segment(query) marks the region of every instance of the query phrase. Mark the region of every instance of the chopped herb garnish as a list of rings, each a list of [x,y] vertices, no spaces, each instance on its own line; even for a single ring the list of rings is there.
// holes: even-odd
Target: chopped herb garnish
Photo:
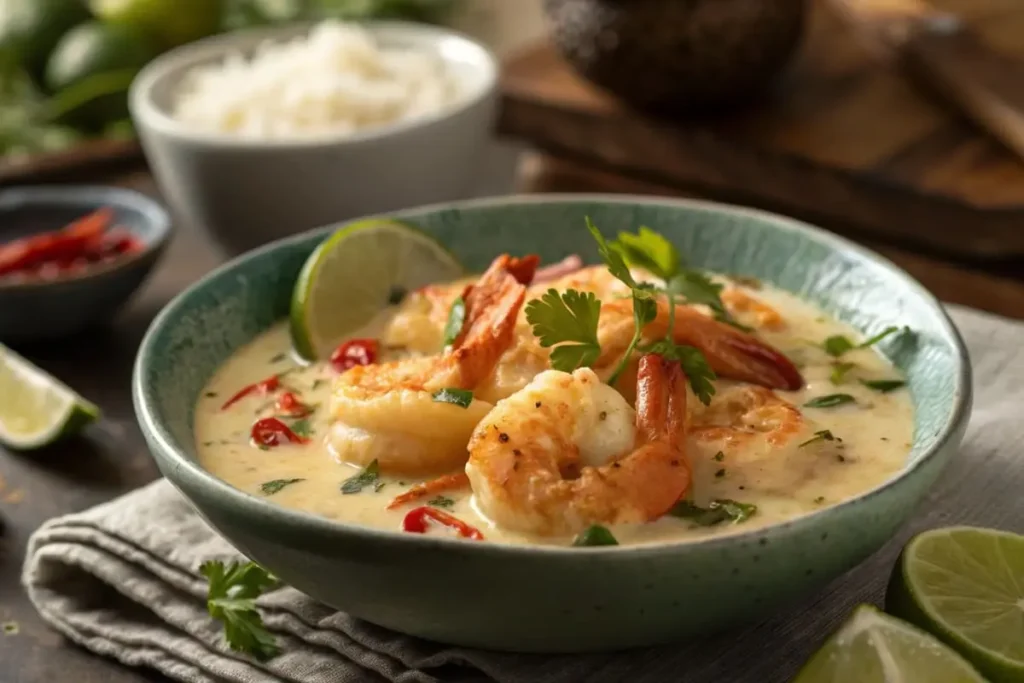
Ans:
[[[906,382],[902,380],[861,380],[861,383],[865,386],[875,391],[882,393],[887,393],[906,386]]]
[[[721,478],[725,476],[726,474],[726,469],[723,468],[718,470],[714,473],[716,478]]]
[[[265,627],[255,605],[255,599],[267,589],[276,585],[276,579],[256,563],[232,563],[226,566],[220,561],[206,561],[199,567],[200,573],[208,579],[207,607],[210,616],[223,623],[225,639],[232,650],[249,654],[263,660],[273,657],[280,652],[274,637]]]
[[[713,457],[714,460],[719,462],[723,461],[725,456],[723,451],[718,451]]]
[[[265,482],[260,485],[261,492],[266,495],[273,495],[289,485],[303,481],[303,478],[294,478],[290,479],[278,479]]]
[[[823,496],[818,496],[813,500],[814,504],[818,504],[819,505],[825,502],[825,497]]]
[[[302,418],[291,423],[290,428],[296,435],[304,438],[308,438],[314,434],[314,431],[310,424],[308,418]]]
[[[572,543],[573,546],[580,547],[611,546],[619,545],[613,534],[606,527],[599,525],[592,525],[575,537]]]
[[[829,408],[838,406],[849,403],[855,403],[854,397],[848,394],[839,393],[823,396],[812,399],[804,404],[805,407],[816,408]]]
[[[453,507],[455,502],[453,499],[442,495],[437,495],[433,499],[429,500],[427,504],[435,507],[449,509]]]
[[[830,376],[831,383],[837,385],[844,383],[846,374],[857,367],[854,363],[844,362],[836,362],[832,364],[832,370]]]
[[[550,289],[539,299],[531,300],[526,306],[526,319],[532,326],[532,330],[543,348],[555,347],[551,353],[551,367],[568,373],[580,367],[592,365],[599,358],[601,348],[596,334],[600,312],[600,303],[592,293],[584,293],[571,289],[561,293],[554,289]]]
[[[889,326],[876,335],[861,343],[857,348],[867,348],[876,344],[892,334],[899,333],[903,334],[910,331],[909,327]]]
[[[835,438],[831,431],[826,429],[815,432],[813,437],[802,443],[798,447],[803,447],[819,441],[833,441],[837,439]]]
[[[681,266],[681,258],[677,251],[670,241],[655,231],[645,226],[641,226],[636,234],[625,232],[620,232],[617,241],[611,244],[622,256],[627,264],[645,269],[660,279],[666,281],[670,280],[680,272]]]
[[[378,480],[373,486],[374,492],[379,492],[386,486],[386,482]]]
[[[758,512],[756,505],[743,503],[729,499],[717,499],[712,501],[706,509],[686,500],[678,503],[670,510],[669,514],[676,517],[690,520],[700,526],[712,526],[728,520],[735,524],[745,521]]]
[[[214,442],[212,441],[206,441],[201,444],[205,447],[209,447],[214,445]]]
[[[464,297],[460,296],[452,303],[444,330],[444,346],[450,346],[458,337],[464,325],[466,308]]]
[[[218,393],[213,391],[209,391],[204,393],[205,397],[210,398],[216,398],[218,395]]]
[[[2,630],[5,635],[18,635],[20,632],[20,626],[18,622],[14,621],[11,621],[2,623]]]
[[[861,349],[871,347],[887,337],[895,333],[908,333],[911,329],[907,327],[890,326],[874,336],[859,344],[855,344],[844,336],[838,335],[832,336],[826,339],[823,345],[826,352],[834,357],[838,357],[853,349]]]
[[[342,484],[340,489],[343,494],[352,494],[359,493],[364,488],[368,486],[375,485],[379,480],[379,465],[377,459],[375,459],[357,474],[345,480]]]
[[[449,403],[464,408],[468,408],[472,402],[473,398],[473,391],[456,388],[444,388],[433,392],[432,397],[435,402]]]
[[[275,355],[268,361],[272,364],[283,362],[287,357],[287,353],[282,352]]]

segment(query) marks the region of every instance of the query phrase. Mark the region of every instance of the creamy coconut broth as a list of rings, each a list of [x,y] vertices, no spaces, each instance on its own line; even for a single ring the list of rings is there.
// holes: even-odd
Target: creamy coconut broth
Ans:
[[[837,357],[826,352],[823,341],[841,334],[856,344],[863,340],[853,329],[788,293],[759,285],[730,286],[773,307],[786,320],[782,330],[763,329],[754,313],[739,306],[733,311],[738,321],[757,327],[757,336],[788,356],[803,375],[804,387],[796,391],[775,390],[776,395],[799,409],[806,424],[801,435],[768,452],[747,452],[742,444],[707,443],[688,437],[687,454],[694,471],[688,499],[705,508],[714,500],[731,500],[756,507],[756,513],[738,524],[729,519],[708,526],[704,520],[667,515],[648,523],[608,525],[620,544],[666,542],[739,532],[782,522],[852,498],[890,478],[904,466],[912,441],[913,409],[907,388],[864,385],[864,380],[900,380],[900,374],[873,348],[854,348]],[[470,489],[445,491],[396,510],[385,509],[394,497],[430,477],[392,476],[382,472],[379,479],[355,493],[342,494],[342,483],[361,472],[359,467],[340,462],[327,443],[331,428],[331,391],[338,372],[327,364],[303,365],[293,359],[288,329],[282,322],[237,351],[215,374],[201,394],[196,410],[195,431],[201,464],[211,473],[238,488],[277,504],[342,522],[398,531],[413,505],[432,504],[481,531],[487,542],[567,545],[573,534],[539,535],[502,529],[482,516]],[[308,435],[308,443],[258,447],[249,434],[255,419],[279,415],[281,393],[291,392],[313,411],[303,419],[283,418],[299,435]],[[392,311],[386,311],[370,327],[353,336],[384,339],[380,361],[401,358],[409,349],[387,347],[397,334],[383,334]],[[281,386],[244,396],[226,410],[221,407],[242,388],[277,374]],[[810,400],[840,393],[852,396],[855,401],[830,407],[805,407]],[[716,379],[718,393],[738,383]],[[427,533],[448,533],[438,525]],[[688,406],[698,403],[691,393]]]

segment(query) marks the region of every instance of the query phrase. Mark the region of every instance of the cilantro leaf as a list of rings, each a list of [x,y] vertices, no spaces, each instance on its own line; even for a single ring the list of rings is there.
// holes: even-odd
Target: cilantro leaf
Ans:
[[[824,350],[830,355],[834,357],[838,357],[857,347],[844,335],[835,335],[827,338],[823,343]]]
[[[634,292],[633,299],[634,332],[632,338],[617,366],[607,381],[609,385],[614,386],[617,382],[639,342],[644,328],[648,324],[654,321],[657,315],[657,303],[653,300],[645,298],[638,298]]]
[[[682,259],[672,243],[660,234],[642,225],[636,234],[625,232],[620,232],[615,247],[622,255],[628,264],[636,267],[643,268],[664,281],[668,281],[679,273]]]
[[[813,437],[798,445],[799,448],[802,448],[813,443],[820,441],[833,441],[837,440],[841,441],[841,439],[837,439],[831,432],[832,431],[826,429],[815,432]]]
[[[855,402],[855,398],[849,394],[839,393],[814,398],[803,404],[805,407],[818,408],[830,408],[842,405],[847,403],[851,403]]]
[[[613,534],[605,527],[601,525],[592,525],[577,535],[571,544],[576,547],[614,546],[619,545]]]
[[[445,347],[452,345],[459,335],[465,322],[465,302],[464,297],[460,296],[452,303],[444,330],[444,339],[443,343]]]
[[[692,346],[678,345],[666,338],[644,347],[643,352],[661,355],[667,359],[679,362],[688,379],[693,392],[704,405],[709,405],[712,397],[715,393],[713,382],[717,377],[700,350]]]
[[[757,513],[758,507],[753,504],[748,504],[729,499],[717,499],[710,502],[706,508],[697,505],[687,500],[680,501],[668,512],[672,516],[689,520],[700,526],[713,526],[728,520],[735,524],[745,521]]]
[[[887,393],[906,386],[906,382],[902,380],[882,380],[861,380],[861,384],[875,391],[882,393]]]
[[[432,397],[435,402],[440,402],[447,403],[464,408],[468,408],[473,399],[473,391],[456,388],[443,388],[432,393]]]
[[[379,482],[379,464],[377,459],[375,459],[357,474],[345,480],[340,487],[342,494],[353,494],[361,492],[364,488],[371,485],[376,486]],[[375,490],[380,490],[376,487]]]
[[[897,326],[889,326],[879,333],[858,345],[858,348],[867,348],[874,345],[893,334],[897,333],[904,334],[910,332],[910,328],[905,326],[901,328]]]
[[[289,485],[303,481],[303,478],[294,478],[290,479],[277,479],[265,482],[260,485],[261,492],[266,495],[273,495]]]
[[[222,561],[207,561],[200,566],[199,572],[208,579],[207,609],[211,617],[223,623],[225,638],[231,649],[248,654],[262,660],[276,656],[280,652],[274,636],[264,626],[255,604],[255,599],[266,590],[276,585],[278,581],[264,569],[253,562],[243,563],[234,562],[226,566]]]
[[[832,384],[838,385],[843,383],[847,373],[856,368],[855,363],[841,362],[836,362],[832,364],[832,370],[830,376],[830,380]]]
[[[291,423],[290,428],[295,434],[303,438],[307,438],[313,435],[314,431],[308,418],[302,418]]]
[[[444,508],[448,509],[453,507],[455,502],[453,499],[442,495],[438,495],[428,501],[428,505],[440,508]]]
[[[598,359],[601,350],[597,335],[600,312],[600,303],[592,293],[584,293],[570,289],[560,294],[556,289],[550,289],[539,299],[530,300],[526,307],[526,319],[532,326],[533,334],[539,339],[541,346],[547,348],[558,345],[551,353],[551,366],[558,370],[569,372],[583,366],[590,366]]]
[[[588,229],[598,244],[598,252],[611,274],[633,290],[637,289],[638,285],[632,276],[621,252],[613,245],[607,242],[604,237],[588,216],[585,220]]]

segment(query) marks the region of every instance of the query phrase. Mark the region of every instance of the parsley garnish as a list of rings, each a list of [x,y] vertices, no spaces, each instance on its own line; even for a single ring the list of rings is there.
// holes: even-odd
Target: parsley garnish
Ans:
[[[443,388],[432,393],[432,397],[435,402],[440,402],[447,403],[464,408],[468,408],[473,399],[473,391],[456,388]]]
[[[610,273],[630,289],[633,303],[635,330],[631,341],[619,363],[609,378],[608,383],[614,386],[635,349],[645,353],[655,353],[680,363],[690,382],[693,391],[703,403],[708,404],[715,389],[711,382],[716,377],[702,353],[697,348],[675,344],[672,334],[674,327],[676,296],[697,297],[699,303],[717,302],[711,308],[725,312],[718,294],[722,286],[713,284],[703,275],[683,268],[681,257],[669,241],[648,228],[641,228],[637,235],[620,233],[618,242],[608,243],[588,216],[585,223],[598,245],[598,250]],[[645,326],[656,318],[658,291],[668,296],[668,333],[666,337],[643,348],[637,348]],[[664,281],[665,289],[660,291],[649,283],[637,283],[630,272],[627,261],[646,269]]]
[[[558,345],[551,353],[551,364],[554,369],[570,373],[577,368],[592,365],[600,356],[600,346],[597,336],[597,331],[600,312],[600,303],[592,293],[584,293],[571,289],[560,294],[556,289],[550,289],[539,299],[530,300],[525,308],[526,319],[532,326],[533,333],[539,340],[542,347],[547,348]]]
[[[669,511],[670,515],[692,521],[700,526],[712,526],[728,520],[735,524],[745,521],[757,513],[757,506],[753,504],[748,504],[729,499],[717,499],[710,502],[706,509],[686,500],[680,501]]]
[[[273,495],[289,485],[303,481],[303,478],[294,478],[290,479],[278,479],[265,482],[260,485],[261,492],[266,495]]]
[[[882,393],[887,393],[903,387],[907,384],[902,380],[886,380],[861,380],[861,383],[865,386],[875,391]]]
[[[452,303],[444,330],[444,346],[448,346],[454,343],[461,331],[465,321],[465,302],[464,297],[460,296]]]
[[[619,545],[613,534],[605,527],[601,525],[592,525],[576,536],[572,542],[572,546],[579,547],[610,546]]]
[[[345,480],[340,487],[342,494],[353,494],[358,493],[366,487],[371,485],[376,486],[379,482],[379,465],[377,459],[375,459],[357,474]],[[379,491],[379,488],[374,489]]]
[[[429,500],[427,504],[435,507],[449,509],[453,507],[455,502],[453,499],[442,495],[439,495]]]
[[[812,399],[806,402],[803,406],[813,408],[830,408],[849,403],[855,402],[854,397],[848,394],[841,393],[823,396]]]
[[[859,344],[855,344],[843,335],[837,335],[829,337],[824,341],[823,346],[826,352],[834,357],[838,357],[854,349],[862,349],[871,347],[889,336],[896,333],[904,334],[910,332],[910,328],[906,327],[890,326],[874,336]]]
[[[844,383],[846,374],[847,374],[857,366],[853,363],[843,362],[836,362],[832,364],[832,370],[830,376],[831,383],[837,385]]]
[[[815,432],[813,437],[802,443],[797,446],[801,448],[819,441],[833,441],[837,439],[828,429]]]
[[[274,637],[265,627],[255,605],[255,600],[263,591],[276,585],[276,579],[256,563],[232,563],[226,567],[222,561],[207,561],[200,566],[199,572],[208,579],[207,609],[211,617],[223,623],[225,639],[232,650],[249,654],[262,660],[278,655],[279,650]]]
[[[283,362],[287,357],[287,353],[281,352],[271,357],[269,362],[272,364],[277,364],[275,363]]]
[[[312,436],[315,433],[310,424],[309,419],[304,418],[295,421],[291,423],[290,428],[296,435],[305,438]]]

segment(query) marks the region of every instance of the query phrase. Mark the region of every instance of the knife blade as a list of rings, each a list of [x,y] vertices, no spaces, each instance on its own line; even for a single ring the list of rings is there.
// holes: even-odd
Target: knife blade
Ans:
[[[990,49],[957,15],[942,11],[923,0],[831,0],[833,4],[858,31],[873,48],[895,59],[916,80],[920,81],[958,108],[960,112],[1024,159],[1024,64]]]

